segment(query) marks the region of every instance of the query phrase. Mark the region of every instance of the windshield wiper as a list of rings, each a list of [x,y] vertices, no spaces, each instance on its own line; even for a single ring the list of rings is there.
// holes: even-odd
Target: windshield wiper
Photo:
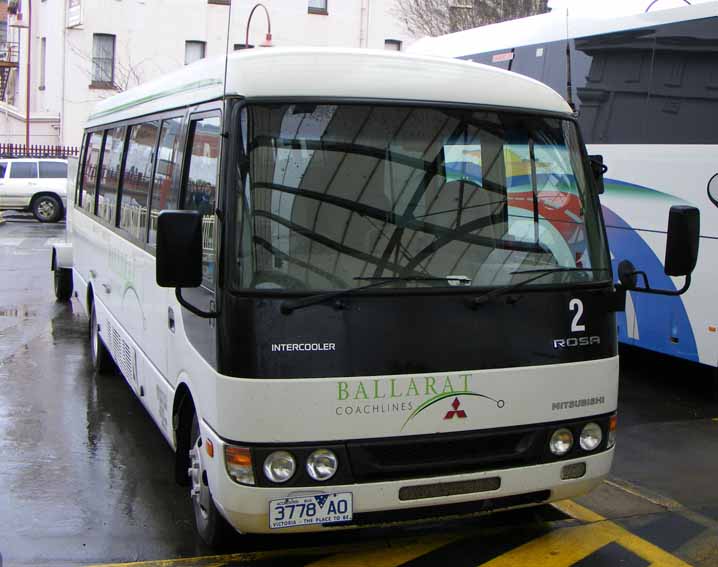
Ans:
[[[463,276],[430,277],[414,276],[385,277],[375,276],[368,276],[366,277],[354,277],[355,280],[377,280],[372,283],[353,288],[349,288],[331,292],[317,294],[293,301],[289,300],[282,303],[280,309],[283,314],[289,314],[298,309],[326,302],[336,298],[351,295],[364,290],[382,286],[399,281],[408,282],[436,281],[447,282],[456,281],[465,284],[469,279]]]
[[[548,268],[542,269],[522,270],[510,272],[512,275],[521,274],[535,274],[534,276],[517,283],[499,287],[487,292],[473,300],[472,305],[477,307],[486,303],[494,298],[514,291],[532,282],[551,274],[569,272],[579,272],[590,273],[609,272],[609,269],[599,269],[581,268],[567,267],[565,268]]]

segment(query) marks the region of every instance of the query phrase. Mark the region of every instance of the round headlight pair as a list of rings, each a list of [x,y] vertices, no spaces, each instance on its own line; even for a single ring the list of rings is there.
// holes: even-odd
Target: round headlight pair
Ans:
[[[276,451],[267,456],[264,462],[263,468],[265,476],[272,482],[277,483],[283,483],[291,479],[296,470],[296,461],[293,455],[286,451]],[[307,472],[311,478],[317,481],[325,481],[331,478],[336,472],[338,465],[338,461],[336,456],[332,451],[325,449],[318,449],[311,453],[307,459],[306,466]]]
[[[560,428],[552,434],[549,444],[551,452],[557,456],[562,456],[567,454],[573,446],[574,442],[574,437],[572,432],[567,428]],[[590,422],[583,427],[580,435],[579,442],[582,449],[586,451],[593,451],[601,444],[602,438],[602,431],[600,426],[594,422]]]

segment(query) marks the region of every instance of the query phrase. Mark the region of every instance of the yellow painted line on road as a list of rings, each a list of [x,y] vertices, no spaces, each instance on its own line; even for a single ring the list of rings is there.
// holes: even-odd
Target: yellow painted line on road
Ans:
[[[219,555],[145,561],[116,563],[105,563],[93,565],[88,567],[180,567],[184,566],[199,567],[221,567],[228,564],[246,563],[297,556],[325,555],[341,549],[346,549],[351,546],[335,546],[331,547],[323,547],[303,548],[273,551],[264,551]]]
[[[369,549],[356,553],[350,553],[344,552],[309,563],[306,567],[395,567],[422,556],[454,542],[466,536],[465,535],[440,535],[415,539],[409,539],[390,542],[385,546],[378,547],[374,545]]]
[[[539,566],[544,567],[567,567],[580,561],[610,543],[616,543],[646,560],[654,567],[690,567],[687,563],[590,510],[572,501],[553,503],[556,508],[573,518],[586,523],[580,526],[559,528],[537,539],[527,543],[484,564],[483,567],[514,567],[519,565],[523,567]]]
[[[351,566],[362,567],[394,567],[460,539],[463,535],[448,535],[444,534],[430,537],[405,538],[389,541],[375,540],[357,544],[340,544],[329,546],[271,551],[265,551],[198,557],[123,563],[104,563],[89,567],[220,567],[230,564],[277,560],[294,556],[324,556],[324,558],[309,564],[313,567]]]

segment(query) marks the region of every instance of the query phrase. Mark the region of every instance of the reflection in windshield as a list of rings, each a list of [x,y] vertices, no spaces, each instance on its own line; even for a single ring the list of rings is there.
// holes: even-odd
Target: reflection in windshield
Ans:
[[[424,287],[429,278],[444,278],[446,287],[459,280],[473,286],[500,286],[521,281],[520,270],[557,267],[606,268],[607,259],[599,218],[587,190],[574,124],[560,119],[487,111],[360,105],[271,104],[247,106],[242,122],[248,160],[237,196],[241,227],[237,232],[238,275],[235,285],[240,288],[314,290],[353,288],[366,278],[412,278],[411,283],[397,280],[395,287]],[[552,283],[585,280],[587,276],[561,272]],[[593,274],[589,279],[606,279]]]

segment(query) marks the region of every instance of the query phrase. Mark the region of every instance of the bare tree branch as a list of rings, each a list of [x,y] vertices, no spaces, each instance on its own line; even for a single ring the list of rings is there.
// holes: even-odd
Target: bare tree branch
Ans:
[[[529,16],[546,12],[548,0],[396,0],[394,15],[400,19],[409,33],[416,37],[427,36],[436,36],[508,20]]]

